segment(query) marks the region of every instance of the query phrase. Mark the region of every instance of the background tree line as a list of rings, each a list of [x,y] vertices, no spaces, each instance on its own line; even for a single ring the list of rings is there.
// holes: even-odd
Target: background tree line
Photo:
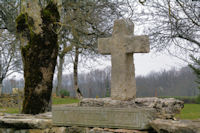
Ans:
[[[197,84],[195,83],[196,77],[192,71],[189,67],[184,67],[179,70],[173,69],[169,70],[165,70],[158,72],[152,72],[149,74],[145,76],[138,76],[136,77],[137,89],[137,97],[141,97],[164,96],[197,96],[200,92],[197,88]],[[110,90],[110,77],[111,71],[110,67],[105,68],[107,69],[99,70],[95,70],[88,73],[82,73],[77,77],[79,77],[78,81],[80,89],[84,97],[104,97],[109,96]],[[63,75],[62,90],[66,90],[70,92],[70,97],[75,97],[75,93],[73,85],[73,74],[66,74],[68,75]],[[5,80],[4,83],[4,87],[3,92],[6,93],[11,93],[11,88],[23,88],[24,81],[22,79],[20,80],[15,80],[11,79],[9,80]],[[57,79],[55,79],[54,82],[54,89],[53,91],[55,92],[56,85],[57,83]],[[70,82],[65,82],[65,81],[69,81]]]

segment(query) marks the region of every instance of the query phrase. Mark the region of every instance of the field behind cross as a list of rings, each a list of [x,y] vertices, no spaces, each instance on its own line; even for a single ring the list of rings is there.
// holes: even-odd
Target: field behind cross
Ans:
[[[184,107],[181,111],[181,113],[176,115],[176,118],[181,119],[200,119],[200,104],[184,104]]]
[[[184,108],[182,109],[181,113],[176,115],[176,118],[179,119],[200,119],[200,104],[194,104],[186,103],[188,104],[184,104]],[[63,98],[57,97],[53,97],[53,105],[57,105],[68,104],[78,103],[80,101],[77,99],[69,98],[67,97]],[[0,108],[0,112],[3,113],[19,113],[19,108],[17,107],[15,108]]]

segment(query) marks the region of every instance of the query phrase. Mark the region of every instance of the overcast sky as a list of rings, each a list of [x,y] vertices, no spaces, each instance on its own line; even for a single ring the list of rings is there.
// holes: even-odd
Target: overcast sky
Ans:
[[[149,53],[147,54],[135,54],[135,61],[136,76],[139,75],[144,75],[148,74],[153,71],[156,72],[164,70],[168,70],[172,68],[174,68],[178,69],[186,65],[188,65],[187,64],[179,59],[176,58],[171,56],[162,54]]]
[[[172,68],[180,69],[182,67],[187,65],[187,64],[179,59],[176,58],[162,53],[157,53],[149,52],[151,53],[139,54],[134,54],[134,60],[136,76],[141,75],[145,76],[146,75],[152,72],[158,72],[164,70],[168,70]],[[94,61],[88,59],[81,62],[85,62],[83,63],[79,63],[79,73],[86,72],[97,69],[103,69],[109,66],[111,66],[111,61],[110,56],[105,56],[107,57],[101,57],[97,59]],[[69,65],[65,65],[65,72],[63,73],[67,74],[73,72],[73,67],[72,63],[71,65],[67,64]]]

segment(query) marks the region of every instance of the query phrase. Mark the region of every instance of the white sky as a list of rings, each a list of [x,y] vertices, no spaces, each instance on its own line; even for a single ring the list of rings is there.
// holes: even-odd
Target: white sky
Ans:
[[[151,53],[147,53],[149,54],[135,54],[135,62],[136,76],[139,75],[146,75],[153,71],[156,72],[164,70],[168,70],[172,68],[174,68],[178,69],[188,64],[174,57],[167,55]]]
[[[139,54],[134,54],[134,58],[135,70],[136,76],[140,75],[144,75],[144,76],[152,72],[158,72],[164,70],[168,70],[172,68],[174,68],[178,69],[188,64],[184,62],[179,59],[176,58],[162,53],[157,53],[149,52],[151,53]],[[109,66],[111,66],[111,61],[110,56],[104,56],[106,57],[101,57],[95,60],[95,61],[88,59],[86,61],[82,61],[85,63],[79,63],[79,69],[78,71],[79,73],[84,72],[88,72],[92,70],[99,69],[103,69]],[[63,73],[67,74],[71,72],[73,72],[73,66],[72,64],[70,65],[65,66],[65,72]]]

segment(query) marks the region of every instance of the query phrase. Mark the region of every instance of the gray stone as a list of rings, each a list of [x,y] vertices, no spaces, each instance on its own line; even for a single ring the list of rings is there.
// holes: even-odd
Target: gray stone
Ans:
[[[124,101],[122,100],[114,100],[110,98],[85,98],[81,100],[79,104],[79,106],[84,107],[106,107],[121,108],[136,108],[135,100]]]
[[[0,128],[0,133],[70,133],[68,132],[67,132],[67,128],[65,127],[51,127],[53,128],[39,129],[22,129],[8,128]]]
[[[148,133],[148,131],[129,130],[125,129],[116,129],[100,128],[92,128],[76,127],[51,127],[53,128],[41,129],[14,129],[14,128],[12,129],[0,128],[0,133]]]
[[[19,114],[5,114],[2,116],[0,116],[0,128],[23,128],[21,129],[25,128],[27,129],[29,128],[44,129],[52,126],[52,117],[51,113],[47,113],[43,114],[35,115]]]
[[[134,25],[130,20],[126,19],[127,20],[124,19],[120,20],[116,20],[114,24],[114,26],[113,33],[111,38],[102,38],[98,40],[98,49],[101,54],[111,54],[112,69],[111,74],[111,97],[112,99],[121,100],[127,100],[132,99],[136,97],[136,87],[135,74],[135,70],[133,62],[133,53],[144,53],[149,52],[150,48],[149,47],[149,38],[146,36],[133,36],[134,29]]]
[[[151,120],[150,125],[159,133],[200,133],[200,121],[197,121],[183,120],[178,121],[170,120],[157,119],[152,121]]]
[[[120,129],[116,129],[102,128],[94,128],[89,130],[91,131],[88,133],[148,133],[148,131],[144,131],[134,130]]]
[[[96,127],[106,127],[111,128],[140,129],[148,129],[149,127],[148,123],[155,118],[155,111],[151,109],[147,109],[143,108],[144,109],[134,108],[117,108],[87,107],[71,107],[68,106],[64,107],[53,107],[53,125],[56,126],[75,126]]]
[[[184,105],[183,101],[178,100],[173,98],[165,98],[165,99],[153,97],[145,98],[138,98],[131,100],[127,101],[117,100],[113,100],[110,98],[95,98],[97,99],[90,98],[86,98],[81,100],[79,106],[84,107],[104,107],[123,108],[149,108],[154,109],[157,113],[157,118],[164,118],[164,119],[168,118],[172,118],[176,115],[174,114],[180,113],[181,109],[185,106]]]
[[[163,98],[151,97],[147,97],[145,98],[136,98],[135,101],[136,105],[142,107],[154,108],[158,113],[158,116],[156,116],[160,118],[167,119],[165,118],[169,119],[173,118],[175,115],[175,114],[179,114],[181,110],[184,106],[184,102],[173,98]]]

